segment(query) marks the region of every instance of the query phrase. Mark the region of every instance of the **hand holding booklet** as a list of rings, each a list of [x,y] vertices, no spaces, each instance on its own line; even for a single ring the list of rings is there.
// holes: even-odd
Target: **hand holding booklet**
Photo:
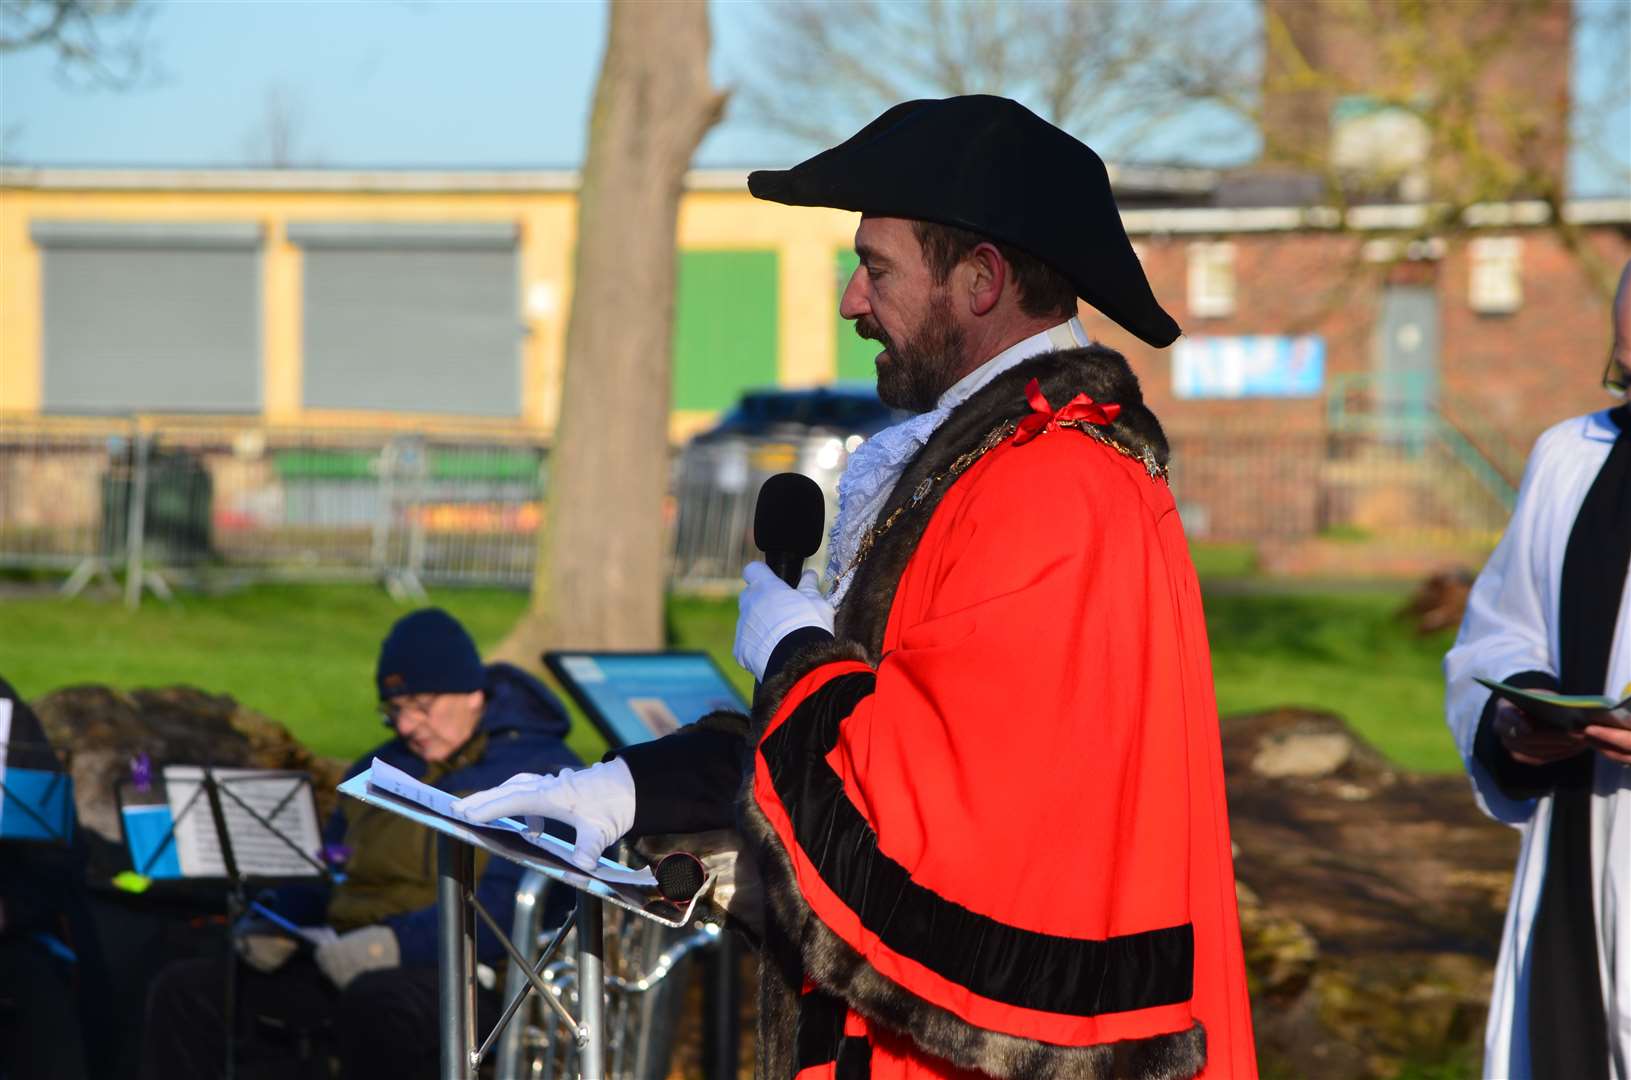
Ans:
[[[1517,707],[1538,724],[1558,731],[1579,732],[1589,725],[1614,726],[1631,729],[1631,694],[1620,700],[1598,695],[1567,695],[1541,689],[1524,689],[1480,677],[1475,680],[1491,690],[1493,694]]]
[[[573,845],[557,837],[528,829],[522,821],[507,817],[488,822],[478,821],[456,811],[453,806],[456,796],[418,781],[401,770],[375,758],[369,771],[368,786],[370,790],[385,793],[407,801],[441,816],[473,828],[515,834],[554,858],[570,865]],[[602,858],[590,876],[609,884],[648,889],[656,889],[656,878],[649,868],[636,869]]]

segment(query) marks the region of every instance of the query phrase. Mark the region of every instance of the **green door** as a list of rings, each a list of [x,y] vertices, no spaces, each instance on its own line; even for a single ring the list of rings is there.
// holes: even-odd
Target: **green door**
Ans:
[[[834,297],[834,317],[837,322],[837,361],[835,365],[838,381],[856,381],[870,384],[876,381],[875,357],[882,348],[877,342],[863,339],[855,333],[855,323],[836,314],[839,303],[846,285],[858,265],[858,257],[852,250],[843,250],[838,253],[835,266],[836,286]]]
[[[682,251],[679,257],[673,361],[673,409],[717,411],[731,406],[745,388],[774,386],[778,383],[779,323],[779,274],[777,252],[756,250]]]

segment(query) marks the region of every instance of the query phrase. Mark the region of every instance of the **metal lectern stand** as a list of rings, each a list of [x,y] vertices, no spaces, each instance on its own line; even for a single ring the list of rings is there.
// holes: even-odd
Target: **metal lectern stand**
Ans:
[[[529,962],[474,898],[474,848],[447,834],[437,836],[440,1030],[440,1075],[443,1080],[476,1080],[480,1064],[532,991],[556,1009],[570,1030],[575,1032],[582,1080],[605,1080],[604,945],[602,900],[580,891],[577,909],[577,970],[580,1018],[574,1019],[553,991],[542,982],[541,973],[563,939],[570,924],[563,925],[535,963]],[[512,962],[525,974],[530,985],[512,1001],[480,1047],[476,1048],[475,999],[476,986],[474,948],[478,915],[505,946]]]
[[[437,832],[438,980],[441,1043],[439,1077],[443,1080],[475,1080],[482,1062],[531,994],[536,993],[574,1035],[582,1080],[606,1080],[606,1053],[604,904],[610,903],[640,917],[674,929],[687,925],[709,882],[683,907],[649,908],[654,894],[647,889],[590,876],[507,831],[479,828],[437,813],[388,792],[369,787],[370,770],[341,783],[339,792],[406,817]],[[573,1018],[560,991],[547,985],[542,975],[574,923],[563,923],[535,961],[523,954],[505,929],[475,900],[475,857],[476,846],[566,884],[578,892],[576,974],[579,1016]],[[475,999],[476,987],[475,943],[478,923],[484,923],[503,946],[515,971],[524,976],[526,985],[509,1001],[493,1030],[477,1043]]]

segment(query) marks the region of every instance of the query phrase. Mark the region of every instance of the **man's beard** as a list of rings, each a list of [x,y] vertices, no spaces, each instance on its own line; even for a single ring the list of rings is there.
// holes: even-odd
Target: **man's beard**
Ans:
[[[942,393],[952,385],[961,362],[965,344],[965,335],[952,316],[950,298],[943,291],[930,303],[913,336],[896,342],[872,316],[860,316],[855,323],[855,331],[861,338],[878,341],[888,354],[888,360],[877,364],[879,398],[887,405],[920,414],[933,409]]]

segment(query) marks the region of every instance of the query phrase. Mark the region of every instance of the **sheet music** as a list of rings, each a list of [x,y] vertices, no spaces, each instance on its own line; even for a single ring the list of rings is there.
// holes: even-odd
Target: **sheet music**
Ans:
[[[316,874],[318,865],[302,857],[301,852],[319,861],[321,845],[315,806],[305,774],[238,768],[212,769],[218,785],[222,815],[240,876],[277,877],[304,877]],[[168,804],[176,822],[175,841],[182,876],[225,877],[227,872],[206,794],[202,790],[204,769],[192,766],[166,766],[163,771]],[[276,832],[269,831],[254,815],[262,817]],[[278,834],[293,842],[300,851],[290,847]],[[196,803],[183,812],[196,795]]]
[[[444,817],[480,828],[493,828],[515,833],[554,857],[569,863],[572,845],[546,833],[535,835],[522,823],[512,818],[502,818],[492,822],[477,822],[453,810],[455,796],[420,782],[402,771],[374,757],[369,773],[368,788],[386,792],[425,808]],[[657,886],[655,876],[649,868],[635,869],[601,858],[592,876],[607,883],[653,889]]]
[[[6,765],[7,752],[13,707],[13,702],[8,698],[0,698],[0,770],[4,769]],[[0,830],[3,826],[6,798],[0,793]]]

